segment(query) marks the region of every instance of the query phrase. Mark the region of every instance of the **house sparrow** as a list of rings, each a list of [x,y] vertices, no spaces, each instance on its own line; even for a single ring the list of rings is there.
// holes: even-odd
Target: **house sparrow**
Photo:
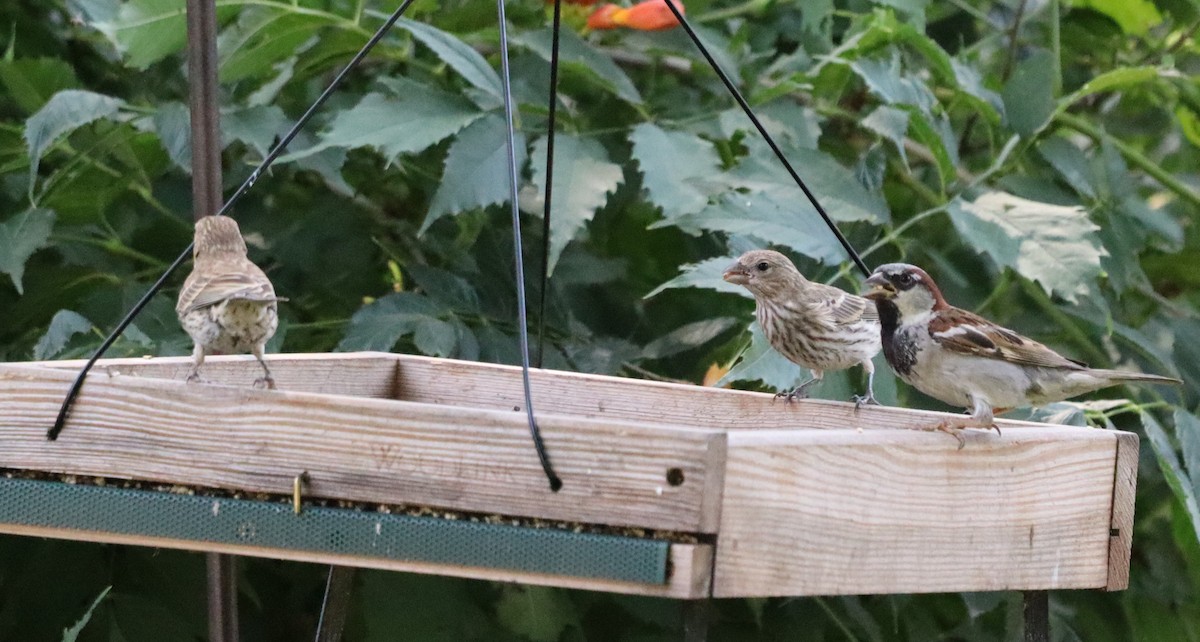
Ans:
[[[777,395],[792,399],[805,397],[807,389],[821,380],[825,370],[838,370],[861,364],[869,376],[866,396],[854,397],[857,404],[877,404],[873,392],[874,367],[871,360],[881,349],[879,324],[876,311],[868,300],[832,286],[808,281],[785,255],[771,250],[754,250],[744,254],[724,271],[723,280],[746,287],[756,300],[756,317],[770,345],[792,362],[812,371],[812,377],[790,392]]]
[[[972,415],[945,420],[928,428],[946,432],[958,438],[960,449],[965,442],[960,432],[966,427],[995,428],[994,415],[1017,407],[1046,404],[1126,382],[1141,381],[1169,384],[1182,384],[1178,379],[1149,374],[1090,368],[1080,362],[1066,358],[1046,346],[993,323],[973,313],[949,305],[929,275],[916,266],[896,263],[879,266],[865,282],[872,287],[864,296],[875,301],[882,328],[883,351],[890,367],[900,378],[923,393],[949,404],[966,407]]]
[[[278,325],[277,302],[286,300],[276,296],[271,282],[262,270],[247,258],[247,248],[236,221],[226,216],[206,216],[195,223],[194,268],[185,281],[179,295],[176,311],[181,324],[194,341],[193,364],[187,381],[198,381],[200,368],[208,354],[252,352],[264,370],[264,377],[254,382],[274,389],[274,381],[263,357],[264,345],[274,334]]]

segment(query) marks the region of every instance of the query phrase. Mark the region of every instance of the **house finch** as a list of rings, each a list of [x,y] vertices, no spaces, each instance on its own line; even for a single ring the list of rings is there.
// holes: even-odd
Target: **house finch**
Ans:
[[[1064,357],[1044,345],[995,324],[975,314],[949,305],[929,275],[919,268],[905,264],[889,264],[878,267],[865,283],[873,287],[865,296],[876,303],[882,327],[883,352],[890,366],[900,378],[920,391],[943,402],[969,409],[972,415],[944,420],[927,428],[946,432],[958,438],[960,449],[964,443],[961,430],[968,427],[994,428],[994,415],[1016,407],[1050,403],[1125,382],[1141,381],[1168,384],[1182,384],[1178,379],[1149,374],[1090,368],[1084,364]]]
[[[805,397],[807,389],[822,379],[824,371],[844,369],[860,363],[869,376],[866,396],[855,397],[856,403],[877,403],[873,394],[874,367],[871,360],[880,350],[880,330],[876,312],[870,301],[831,286],[806,280],[787,257],[777,251],[755,250],[744,254],[724,271],[723,280],[746,287],[754,296],[756,303],[756,317],[771,346],[791,361],[812,371],[812,378],[785,395],[788,400]]]
[[[274,381],[263,357],[264,345],[274,334],[278,325],[277,302],[285,299],[276,297],[272,284],[264,272],[247,258],[247,248],[236,221],[226,216],[206,216],[195,223],[194,268],[185,281],[179,295],[176,311],[181,324],[194,341],[193,364],[188,381],[199,381],[199,370],[207,354],[252,352],[262,366],[265,376],[254,383],[274,388]]]

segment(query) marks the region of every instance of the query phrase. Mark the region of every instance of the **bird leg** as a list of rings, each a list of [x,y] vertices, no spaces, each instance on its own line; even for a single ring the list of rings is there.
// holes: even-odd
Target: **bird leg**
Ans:
[[[965,445],[965,440],[961,433],[964,428],[981,428],[990,429],[995,428],[999,434],[999,428],[995,425],[993,409],[988,401],[973,395],[973,411],[971,415],[946,419],[936,424],[923,428],[923,430],[945,432],[955,437],[958,441],[958,449],[961,450]]]
[[[187,383],[208,383],[202,378],[199,373],[200,368],[204,362],[205,358],[205,352],[201,345],[195,344],[193,354],[193,365],[186,379]]]
[[[263,357],[263,345],[256,345],[251,349],[258,362],[262,367],[264,371],[264,377],[256,380],[253,385],[256,387],[263,387],[274,390],[276,387],[275,382]]]
[[[874,367],[872,362],[869,359],[863,362],[863,366],[868,375],[868,389],[866,396],[856,395],[851,399],[855,402],[855,408],[856,412],[863,405],[881,405],[874,396],[873,389]]]
[[[790,392],[780,392],[775,395],[775,399],[784,398],[789,405],[793,400],[800,399],[806,399],[808,396],[808,389],[823,379],[823,371],[818,371],[814,370],[812,378],[802,383]]]

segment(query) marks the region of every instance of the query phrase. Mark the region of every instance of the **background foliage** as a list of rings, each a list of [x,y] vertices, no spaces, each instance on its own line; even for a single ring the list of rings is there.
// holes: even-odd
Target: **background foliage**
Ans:
[[[953,300],[1096,365],[1134,367],[1200,381],[1200,232],[1193,223],[1200,196],[1200,99],[1197,0],[747,0],[687,0],[687,11],[725,70],[736,78],[791,160],[870,264],[901,259],[926,266]],[[752,303],[718,278],[730,256],[770,242],[792,254],[809,277],[858,288],[841,250],[681,32],[578,31],[588,9],[569,6],[560,112],[545,363],[552,368],[700,381],[711,364],[729,367],[725,382],[783,388],[800,375],[747,331]],[[381,349],[514,363],[514,302],[493,4],[476,0],[421,0],[234,213],[287,304],[273,350],[293,351]],[[14,0],[0,6],[0,289],[0,360],[65,358],[85,355],[191,238],[183,0]],[[1200,508],[1200,387],[1179,391],[1115,389],[1103,396],[1133,401],[1059,404],[1042,412],[1053,420],[1135,430],[1143,435],[1131,588],[1123,593],[1059,592],[1052,599],[1054,637],[1067,640],[1200,640]],[[0,538],[0,639],[57,639],[67,629],[81,640],[201,639],[204,635],[202,558],[184,553]],[[225,178],[229,188],[240,182],[396,3],[343,0],[219,0]],[[532,639],[679,639],[680,604],[665,601],[369,571],[359,576],[351,639]],[[713,639],[1010,640],[1019,634],[1019,595],[1001,593],[720,601]],[[539,258],[549,37],[546,8],[537,0],[511,2],[514,88],[521,105],[528,263]],[[242,565],[242,617],[245,640],[303,640],[314,626],[324,569],[251,559]],[[189,349],[167,293],[158,297],[110,354],[184,354]],[[884,375],[878,387],[887,402],[938,407]],[[863,383],[855,373],[830,377],[815,394],[842,399]]]

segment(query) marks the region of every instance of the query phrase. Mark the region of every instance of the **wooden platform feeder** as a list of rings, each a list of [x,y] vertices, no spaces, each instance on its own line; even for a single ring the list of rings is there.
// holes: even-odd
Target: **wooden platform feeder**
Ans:
[[[269,359],[280,389],[259,391],[249,385],[261,372],[250,357],[215,357],[205,363],[210,385],[185,383],[186,358],[116,359],[100,361],[83,388],[66,430],[56,443],[44,439],[80,362],[0,364],[0,466],[18,474],[0,480],[0,533],[196,550],[680,598],[1096,588],[1114,590],[1127,586],[1138,441],[1133,433],[1002,421],[1003,435],[971,430],[961,451],[947,435],[906,429],[935,422],[937,413],[814,400],[785,404],[763,394],[541,370],[532,371],[534,405],[552,461],[565,482],[561,493],[550,492],[529,440],[518,368],[393,354],[277,354]],[[288,501],[115,487],[128,478],[172,486],[288,497],[299,474],[307,473],[304,510],[297,516]],[[50,479],[31,479],[23,471],[43,471]]]

